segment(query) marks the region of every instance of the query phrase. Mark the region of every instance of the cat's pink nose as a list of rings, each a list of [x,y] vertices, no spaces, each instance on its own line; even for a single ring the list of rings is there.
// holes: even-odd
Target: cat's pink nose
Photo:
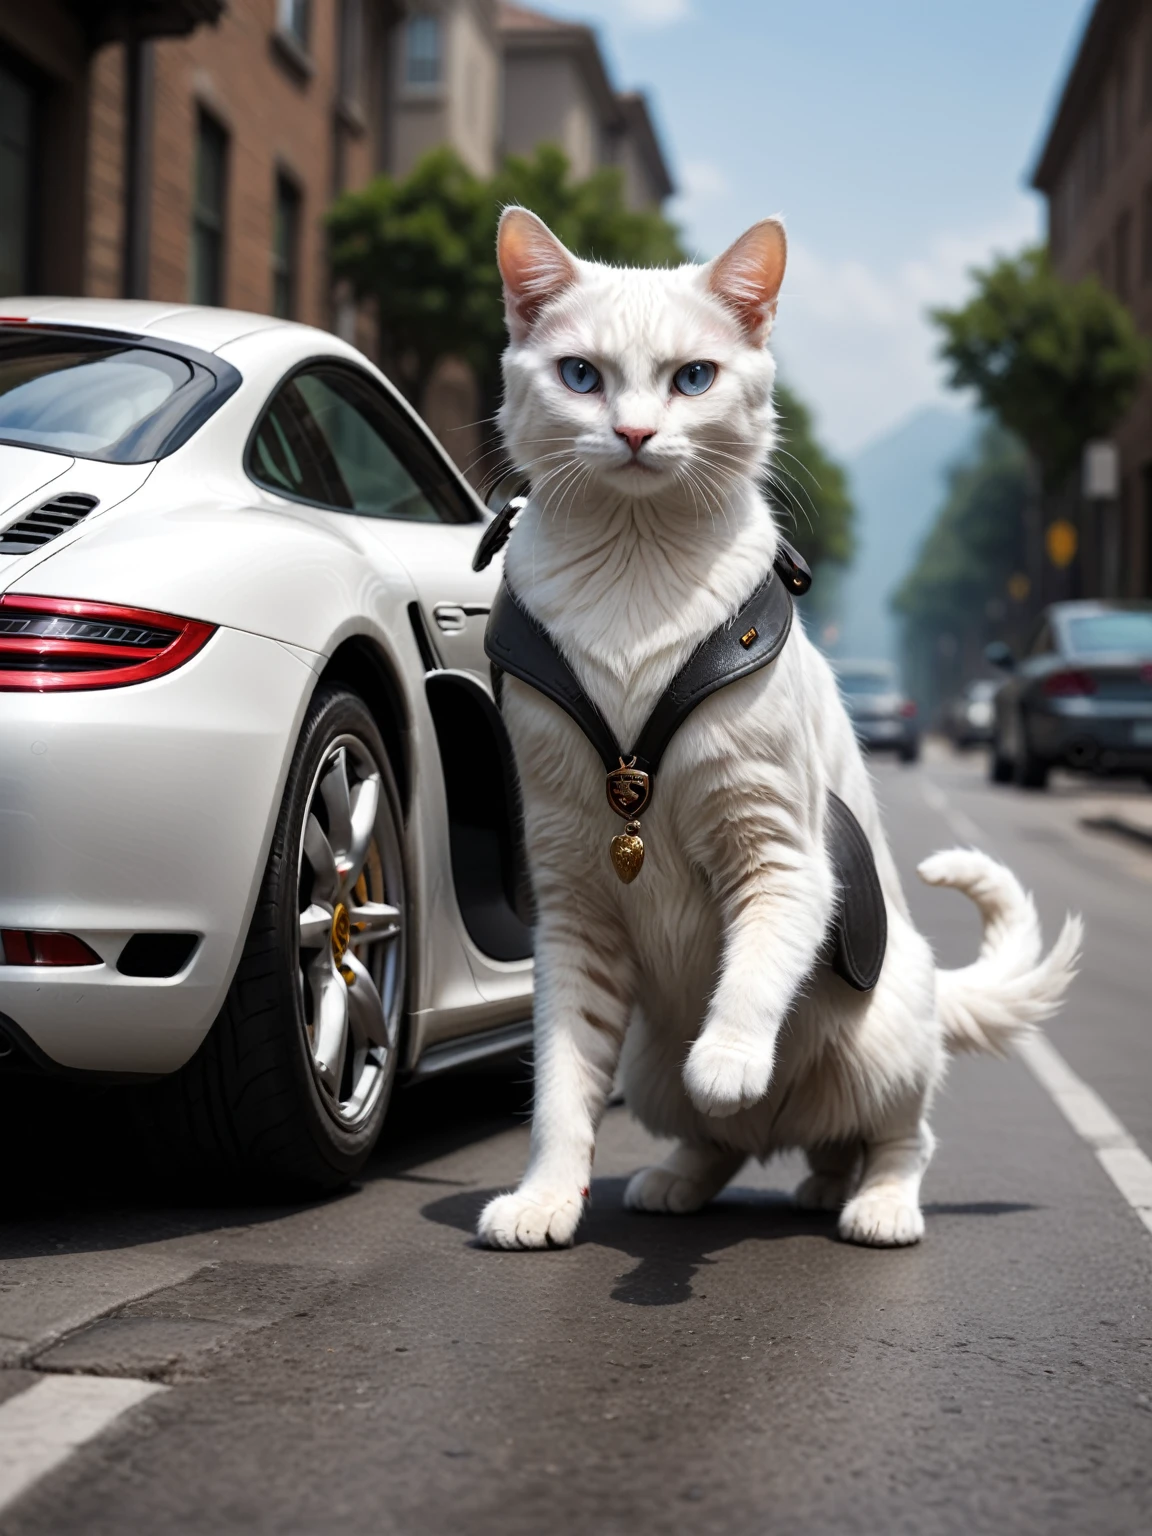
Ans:
[[[617,435],[627,442],[633,455],[637,455],[644,442],[655,436],[655,429],[619,427],[615,429]]]

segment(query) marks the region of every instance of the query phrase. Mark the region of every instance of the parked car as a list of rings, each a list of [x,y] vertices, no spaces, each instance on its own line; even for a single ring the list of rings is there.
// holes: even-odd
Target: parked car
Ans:
[[[894,750],[902,762],[911,763],[918,759],[920,744],[916,704],[900,691],[896,668],[887,661],[844,661],[834,662],[834,669],[844,702],[859,741],[870,750]]]
[[[994,697],[1003,684],[1001,679],[975,679],[966,684],[945,709],[943,722],[945,733],[956,747],[961,750],[991,742],[995,718]]]
[[[1018,659],[1000,642],[988,647],[987,658],[1007,672],[1007,680],[996,696],[994,732],[990,762],[991,779],[1032,788],[1044,788],[1051,768],[1057,765],[1104,774],[1138,773],[1152,780],[1152,603],[1080,601],[1055,604],[1045,609]]]
[[[474,573],[470,561],[488,515],[440,447],[376,368],[334,335],[261,316],[167,304],[10,299],[0,306],[0,1066],[94,1079],[164,1077],[163,1102],[183,1138],[206,1149],[228,1148],[232,1166],[322,1189],[344,1180],[362,1164],[379,1132],[397,1071],[420,1076],[527,1041],[532,992],[531,938],[522,897],[510,748],[492,698],[481,636],[500,568]]]

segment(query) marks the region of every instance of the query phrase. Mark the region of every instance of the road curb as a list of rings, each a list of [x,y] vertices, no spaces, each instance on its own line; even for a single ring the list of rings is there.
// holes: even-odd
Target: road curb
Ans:
[[[1081,817],[1080,823],[1083,827],[1095,831],[1102,831],[1118,835],[1146,849],[1152,849],[1152,828],[1143,827],[1116,816]]]

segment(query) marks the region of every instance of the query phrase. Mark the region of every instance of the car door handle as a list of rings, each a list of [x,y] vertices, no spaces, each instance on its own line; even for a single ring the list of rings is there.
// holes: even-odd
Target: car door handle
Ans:
[[[487,615],[490,610],[488,605],[464,604],[442,602],[435,605],[432,613],[438,628],[445,634],[458,634],[464,631],[468,618]]]

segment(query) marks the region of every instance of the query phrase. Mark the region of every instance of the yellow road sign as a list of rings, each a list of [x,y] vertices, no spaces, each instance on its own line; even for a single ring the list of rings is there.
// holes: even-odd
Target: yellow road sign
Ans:
[[[1047,553],[1052,564],[1059,568],[1064,568],[1070,565],[1076,554],[1078,546],[1078,535],[1075,527],[1069,520],[1061,518],[1048,525],[1045,534],[1045,544]]]

